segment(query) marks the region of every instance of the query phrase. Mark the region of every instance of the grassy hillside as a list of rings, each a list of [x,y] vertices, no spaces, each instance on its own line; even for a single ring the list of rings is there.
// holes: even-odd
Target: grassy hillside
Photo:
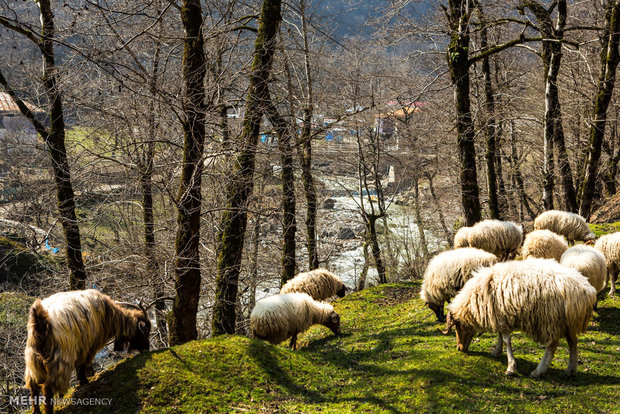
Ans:
[[[440,412],[617,412],[617,398],[620,385],[620,299],[603,299],[588,333],[579,338],[580,364],[575,378],[567,378],[563,372],[568,362],[568,350],[563,339],[547,376],[540,380],[529,379],[528,375],[542,357],[543,349],[520,333],[515,333],[513,343],[520,377],[505,377],[506,355],[496,359],[488,355],[496,338],[488,333],[474,340],[467,355],[456,351],[454,337],[442,336],[431,312],[418,299],[418,283],[383,285],[346,297],[334,305],[342,317],[343,336],[335,337],[323,327],[313,328],[302,340],[303,348],[297,351],[237,336],[231,336],[193,342],[166,350],[136,356],[99,375],[97,380],[75,391],[73,397],[113,398],[112,405],[88,412],[196,413],[201,412],[382,412],[402,413],[419,411]],[[82,412],[79,406],[64,408],[63,413]]]

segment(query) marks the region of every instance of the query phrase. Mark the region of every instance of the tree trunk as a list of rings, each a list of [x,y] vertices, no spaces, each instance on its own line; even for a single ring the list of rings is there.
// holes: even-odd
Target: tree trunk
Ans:
[[[215,302],[213,310],[213,335],[218,335],[235,332],[235,308],[239,275],[243,249],[245,231],[247,223],[247,201],[253,190],[253,179],[255,160],[255,152],[262,118],[269,95],[268,85],[279,24],[281,20],[281,0],[264,0],[255,45],[245,113],[242,125],[242,131],[239,139],[243,146],[240,154],[235,159],[230,181],[226,187],[226,208],[221,217],[218,253]]]
[[[46,143],[50,154],[56,187],[59,216],[67,246],[66,253],[67,264],[69,271],[69,286],[71,290],[85,289],[86,273],[83,262],[79,226],[75,210],[75,202],[65,144],[65,130],[63,106],[60,92],[57,86],[57,81],[55,64],[54,43],[55,32],[53,11],[49,0],[39,0],[38,4],[40,9],[41,31],[41,39],[21,30],[4,19],[1,23],[10,29],[23,33],[38,46],[42,54],[43,60],[43,75],[42,79],[48,100],[50,125],[49,130],[36,119],[34,115],[8,85],[7,81],[0,71],[0,82],[18,106],[20,111],[33,125],[35,129]]]
[[[439,201],[434,190],[433,177],[431,174],[427,174],[426,176],[429,182],[429,189],[433,200],[433,204],[437,207],[438,214],[440,223],[445,235],[450,248],[453,248],[453,236],[449,230],[446,224],[444,216],[440,206]]]
[[[486,136],[487,146],[485,155],[487,170],[488,200],[490,216],[493,219],[501,219],[501,214],[499,206],[497,187],[496,160],[497,127],[495,116],[495,97],[493,89],[489,57],[487,54],[482,60],[482,72],[485,98],[486,122],[485,134]],[[480,20],[482,24],[480,46],[482,50],[488,49],[487,30],[481,4],[477,4]]]
[[[270,100],[267,104],[267,116],[274,127],[277,134],[282,166],[281,178],[282,186],[282,211],[283,233],[281,283],[282,286],[296,275],[296,216],[295,218],[296,204],[294,178],[292,139],[292,134],[295,129],[280,115]]]
[[[309,264],[309,270],[313,270],[319,267],[316,232],[317,210],[317,195],[312,172],[312,141],[311,130],[313,111],[313,99],[312,76],[310,62],[306,15],[305,14],[305,0],[300,0],[300,12],[302,20],[302,31],[304,50],[304,63],[306,79],[306,103],[303,112],[303,126],[300,140],[297,144],[298,156],[300,160],[303,184],[307,207],[305,224],[306,224],[308,258]]]
[[[617,67],[619,60],[618,48],[620,37],[620,2],[616,0],[610,0],[607,6],[606,15],[606,32],[603,42],[604,46],[601,52],[601,69],[590,129],[588,154],[585,177],[582,183],[580,213],[585,219],[589,218],[595,192],[596,180],[601,152],[601,147],[605,132],[607,110],[613,93]]]
[[[178,207],[177,230],[175,248],[176,257],[175,266],[175,286],[176,294],[170,322],[170,345],[181,344],[197,338],[196,316],[198,308],[201,278],[199,255],[200,222],[201,210],[201,179],[203,167],[202,161],[205,133],[205,115],[206,111],[204,81],[206,75],[204,45],[202,29],[202,13],[200,0],[183,0],[181,16],[185,32],[183,63],[183,78],[185,90],[185,118],[183,122],[184,138],[183,163],[178,198]]]
[[[364,261],[362,269],[359,276],[359,279],[357,280],[356,291],[360,291],[365,288],[369,265],[369,252],[368,252],[370,244],[370,239],[368,231],[366,230],[364,238],[363,251],[363,255]]]
[[[604,182],[607,196],[611,197],[616,194],[616,179],[618,164],[620,161],[620,142],[618,142],[617,119],[617,115],[612,124],[610,138],[609,159],[606,174],[605,172]]]
[[[419,239],[423,254],[426,261],[429,256],[429,252],[422,218],[420,202],[419,201],[419,189],[418,180],[417,176],[414,180],[414,211],[416,222],[418,228],[419,234]]]
[[[521,211],[525,209],[532,220],[537,216],[536,215],[530,206],[524,189],[524,185],[522,175],[520,169],[518,156],[515,141],[514,120],[510,120],[510,125],[511,129],[510,133],[511,153],[511,162],[513,171],[513,175],[516,188],[522,208]]]
[[[379,217],[374,215],[370,215],[366,217],[366,222],[367,230],[371,247],[371,250],[375,264],[378,273],[379,283],[382,284],[387,283],[385,269],[381,255],[381,251],[378,240],[378,236],[376,230],[376,221]]]
[[[469,50],[469,20],[473,6],[471,0],[450,0],[450,42],[447,55],[447,60],[453,85],[457,116],[456,124],[460,166],[461,199],[467,226],[471,226],[481,220],[481,212],[477,180],[476,157],[474,141],[474,126],[470,107]]]

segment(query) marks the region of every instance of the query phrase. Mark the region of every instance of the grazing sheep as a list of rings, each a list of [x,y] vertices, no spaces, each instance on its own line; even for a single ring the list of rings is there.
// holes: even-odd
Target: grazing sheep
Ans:
[[[29,315],[27,344],[25,350],[25,386],[30,389],[33,403],[33,413],[40,413],[38,400],[42,388],[45,396],[45,414],[53,412],[53,396],[58,393],[62,395],[67,391],[73,369],[76,373],[81,386],[87,383],[87,373],[96,354],[110,340],[115,338],[115,350],[123,346],[129,350],[148,350],[151,324],[144,311],[139,309],[127,309],[95,289],[57,293],[43,300],[36,299],[30,309]]]
[[[513,222],[496,220],[485,220],[475,224],[467,233],[469,247],[478,248],[494,254],[502,261],[512,258],[515,256],[519,249],[523,240],[523,228]]]
[[[457,232],[454,237],[454,249],[469,247],[469,242],[468,240],[470,232],[472,228],[473,227],[461,227]]]
[[[610,286],[609,295],[615,295],[615,284],[620,268],[620,232],[614,233],[602,236],[597,240],[594,247],[604,254],[607,264],[607,271],[610,282]]]
[[[600,251],[593,247],[581,244],[569,248],[562,254],[560,261],[561,264],[572,268],[578,271],[589,280],[590,284],[596,289],[597,293],[602,291],[605,285],[607,272],[607,265],[605,257]]]
[[[435,314],[439,322],[445,322],[445,317],[443,312],[444,306],[444,302],[449,300],[455,296],[476,269],[493,265],[497,262],[497,257],[493,254],[480,249],[472,248],[461,248],[454,250],[446,251],[435,256],[429,263],[426,269],[420,295],[421,298]]]
[[[554,210],[549,210],[536,217],[534,221],[534,229],[539,230],[546,229],[558,234],[565,236],[568,241],[572,246],[576,240],[583,241],[595,240],[595,236],[591,231],[585,219],[581,216],[577,214],[564,211]]]
[[[346,292],[346,287],[340,278],[339,278],[332,273],[325,269],[317,269],[299,274],[292,279],[286,282],[279,292],[282,294],[286,293],[299,292],[306,293],[316,300],[324,300],[336,295],[340,297],[344,297]]]
[[[253,337],[265,340],[275,345],[290,337],[290,347],[296,350],[297,334],[304,332],[316,323],[326,326],[336,335],[340,335],[340,316],[335,312],[330,304],[316,301],[305,293],[295,292],[290,293],[274,295],[258,301],[255,306],[250,316],[250,327]]]
[[[572,376],[577,370],[577,335],[585,331],[593,313],[593,307],[596,301],[596,291],[579,272],[548,259],[529,259],[522,261],[515,261],[496,264],[492,267],[479,269],[453,300],[449,307],[450,311],[447,318],[447,328],[444,333],[448,334],[453,326],[456,327],[457,349],[466,353],[475,333],[487,331],[498,332],[506,345],[508,360],[507,376],[516,373],[516,362],[512,352],[511,337],[512,330],[521,330],[546,347],[545,353],[540,363],[530,376],[536,378],[546,372],[552,360],[560,338],[565,336],[569,345],[570,355],[567,373]],[[497,356],[502,352],[503,344],[500,340],[491,354]]]
[[[563,253],[568,249],[568,245],[563,237],[549,230],[534,230],[526,235],[521,254],[523,259],[531,258],[537,258],[554,259],[559,262]]]

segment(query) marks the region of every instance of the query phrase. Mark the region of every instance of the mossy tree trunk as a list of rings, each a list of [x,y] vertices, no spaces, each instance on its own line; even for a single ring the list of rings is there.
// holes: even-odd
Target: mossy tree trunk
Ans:
[[[181,17],[185,33],[183,61],[183,75],[185,99],[183,124],[184,136],[183,163],[177,204],[178,208],[177,229],[175,248],[176,257],[175,264],[175,285],[176,295],[170,320],[169,332],[171,345],[181,344],[197,338],[196,318],[199,300],[201,279],[199,255],[200,220],[202,195],[201,190],[202,161],[205,133],[205,118],[206,110],[204,80],[206,74],[201,4],[199,0],[182,0]]]
[[[620,1],[610,0],[607,5],[606,14],[606,27],[604,36],[602,40],[601,63],[601,71],[598,82],[597,92],[594,101],[594,106],[589,134],[589,142],[585,176],[581,185],[581,201],[579,213],[588,220],[591,213],[592,204],[596,189],[596,181],[601,152],[602,144],[605,132],[607,111],[614,89],[617,65],[620,59],[618,48],[620,41]]]
[[[12,97],[18,106],[22,114],[31,121],[36,130],[44,140],[50,153],[56,188],[59,216],[67,246],[66,251],[67,264],[69,271],[69,286],[71,290],[85,289],[86,273],[83,261],[79,226],[75,210],[75,202],[68,159],[65,144],[65,129],[63,105],[60,92],[57,83],[54,48],[55,29],[53,13],[50,0],[38,0],[38,4],[40,11],[41,37],[34,35],[31,31],[4,19],[0,19],[0,24],[24,35],[36,44],[42,53],[43,61],[43,72],[42,81],[48,100],[50,125],[48,129],[36,119],[34,115],[18,97],[9,86],[4,76],[0,73],[0,83]]]
[[[235,308],[245,232],[247,223],[247,203],[253,189],[253,179],[255,160],[255,154],[261,122],[269,96],[268,84],[276,42],[276,37],[281,19],[281,0],[264,0],[262,7],[254,52],[245,112],[241,134],[238,138],[243,147],[234,160],[230,180],[225,189],[226,199],[226,209],[221,215],[216,280],[216,296],[213,311],[213,335],[218,335],[235,332]]]

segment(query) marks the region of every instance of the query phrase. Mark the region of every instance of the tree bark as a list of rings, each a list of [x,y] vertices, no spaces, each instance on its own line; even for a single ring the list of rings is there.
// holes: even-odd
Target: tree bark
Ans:
[[[271,100],[267,104],[267,116],[274,127],[277,135],[282,167],[281,177],[282,189],[282,227],[283,225],[281,286],[296,275],[296,203],[294,179],[292,137],[295,125],[290,125],[278,112]]]
[[[471,0],[450,0],[450,41],[447,56],[447,60],[454,89],[454,96],[457,114],[456,126],[458,136],[457,140],[459,153],[461,192],[461,200],[467,226],[471,226],[481,220],[481,212],[477,180],[476,157],[474,142],[474,127],[470,104],[470,88],[469,67],[471,63],[468,55],[470,39],[469,30],[469,25],[473,4]]]
[[[598,83],[589,135],[589,145],[585,176],[581,186],[581,201],[579,213],[588,220],[596,188],[596,180],[601,152],[601,148],[605,132],[607,111],[614,89],[617,65],[620,59],[618,49],[620,38],[620,2],[616,0],[610,0],[607,6],[606,15],[606,27],[601,54],[601,72]]]
[[[269,95],[268,85],[279,24],[281,20],[281,0],[264,0],[254,50],[254,54],[242,131],[239,139],[243,146],[242,150],[235,158],[230,180],[226,187],[226,208],[221,217],[218,253],[215,302],[213,310],[213,335],[218,335],[235,332],[235,308],[239,276],[247,218],[247,201],[253,190],[253,179],[255,160],[255,152],[262,118]]]
[[[604,181],[606,193],[609,198],[617,193],[616,183],[616,179],[618,164],[620,161],[620,143],[618,139],[617,122],[618,117],[616,116],[611,126],[610,143],[608,154],[609,158],[606,173],[605,171]]]
[[[77,217],[75,211],[75,201],[65,143],[65,131],[64,114],[61,95],[57,85],[57,77],[55,64],[54,41],[55,34],[54,17],[50,0],[41,0],[37,2],[40,10],[41,30],[41,39],[28,36],[39,48],[42,54],[43,62],[43,72],[42,81],[48,100],[50,125],[49,130],[36,119],[34,115],[8,85],[4,77],[0,72],[0,82],[19,107],[21,113],[30,120],[36,130],[45,142],[50,153],[56,188],[59,217],[67,246],[66,251],[66,258],[69,271],[69,289],[74,290],[84,289],[87,275],[83,263],[80,232]],[[2,24],[13,30],[17,28],[3,21]]]
[[[185,92],[184,119],[183,123],[184,137],[183,162],[178,197],[178,207],[177,230],[175,248],[176,257],[175,266],[175,286],[176,294],[170,322],[170,344],[175,345],[184,343],[197,338],[196,318],[199,300],[201,279],[199,255],[200,221],[202,196],[201,191],[202,161],[205,133],[205,118],[206,110],[204,80],[206,74],[204,44],[202,29],[202,12],[200,0],[182,0],[181,16],[185,33],[183,63],[183,77]]]
[[[440,224],[443,230],[450,248],[453,248],[453,237],[452,233],[448,230],[443,213],[441,209],[438,198],[436,195],[433,182],[433,176],[430,174],[426,174],[429,184],[429,188],[431,195],[434,204],[437,208]]]
[[[306,218],[305,222],[306,226],[308,258],[309,270],[313,270],[319,268],[319,263],[317,247],[316,227],[317,215],[317,194],[312,171],[312,138],[311,131],[313,111],[313,90],[307,27],[307,22],[305,12],[305,0],[300,0],[300,12],[302,20],[302,31],[304,51],[304,64],[306,79],[306,101],[303,113],[303,124],[300,138],[297,144],[298,157],[300,160],[303,186],[307,205]]]
[[[489,57],[487,54],[482,60],[482,72],[485,98],[486,122],[485,132],[487,144],[485,156],[487,169],[488,201],[490,217],[493,219],[500,219],[501,215],[498,198],[496,166],[496,157],[497,151],[496,147],[497,139],[497,128],[495,116],[495,97],[493,89]],[[478,4],[478,13],[482,26],[481,33],[480,46],[482,50],[488,49],[487,31],[482,6]]]

